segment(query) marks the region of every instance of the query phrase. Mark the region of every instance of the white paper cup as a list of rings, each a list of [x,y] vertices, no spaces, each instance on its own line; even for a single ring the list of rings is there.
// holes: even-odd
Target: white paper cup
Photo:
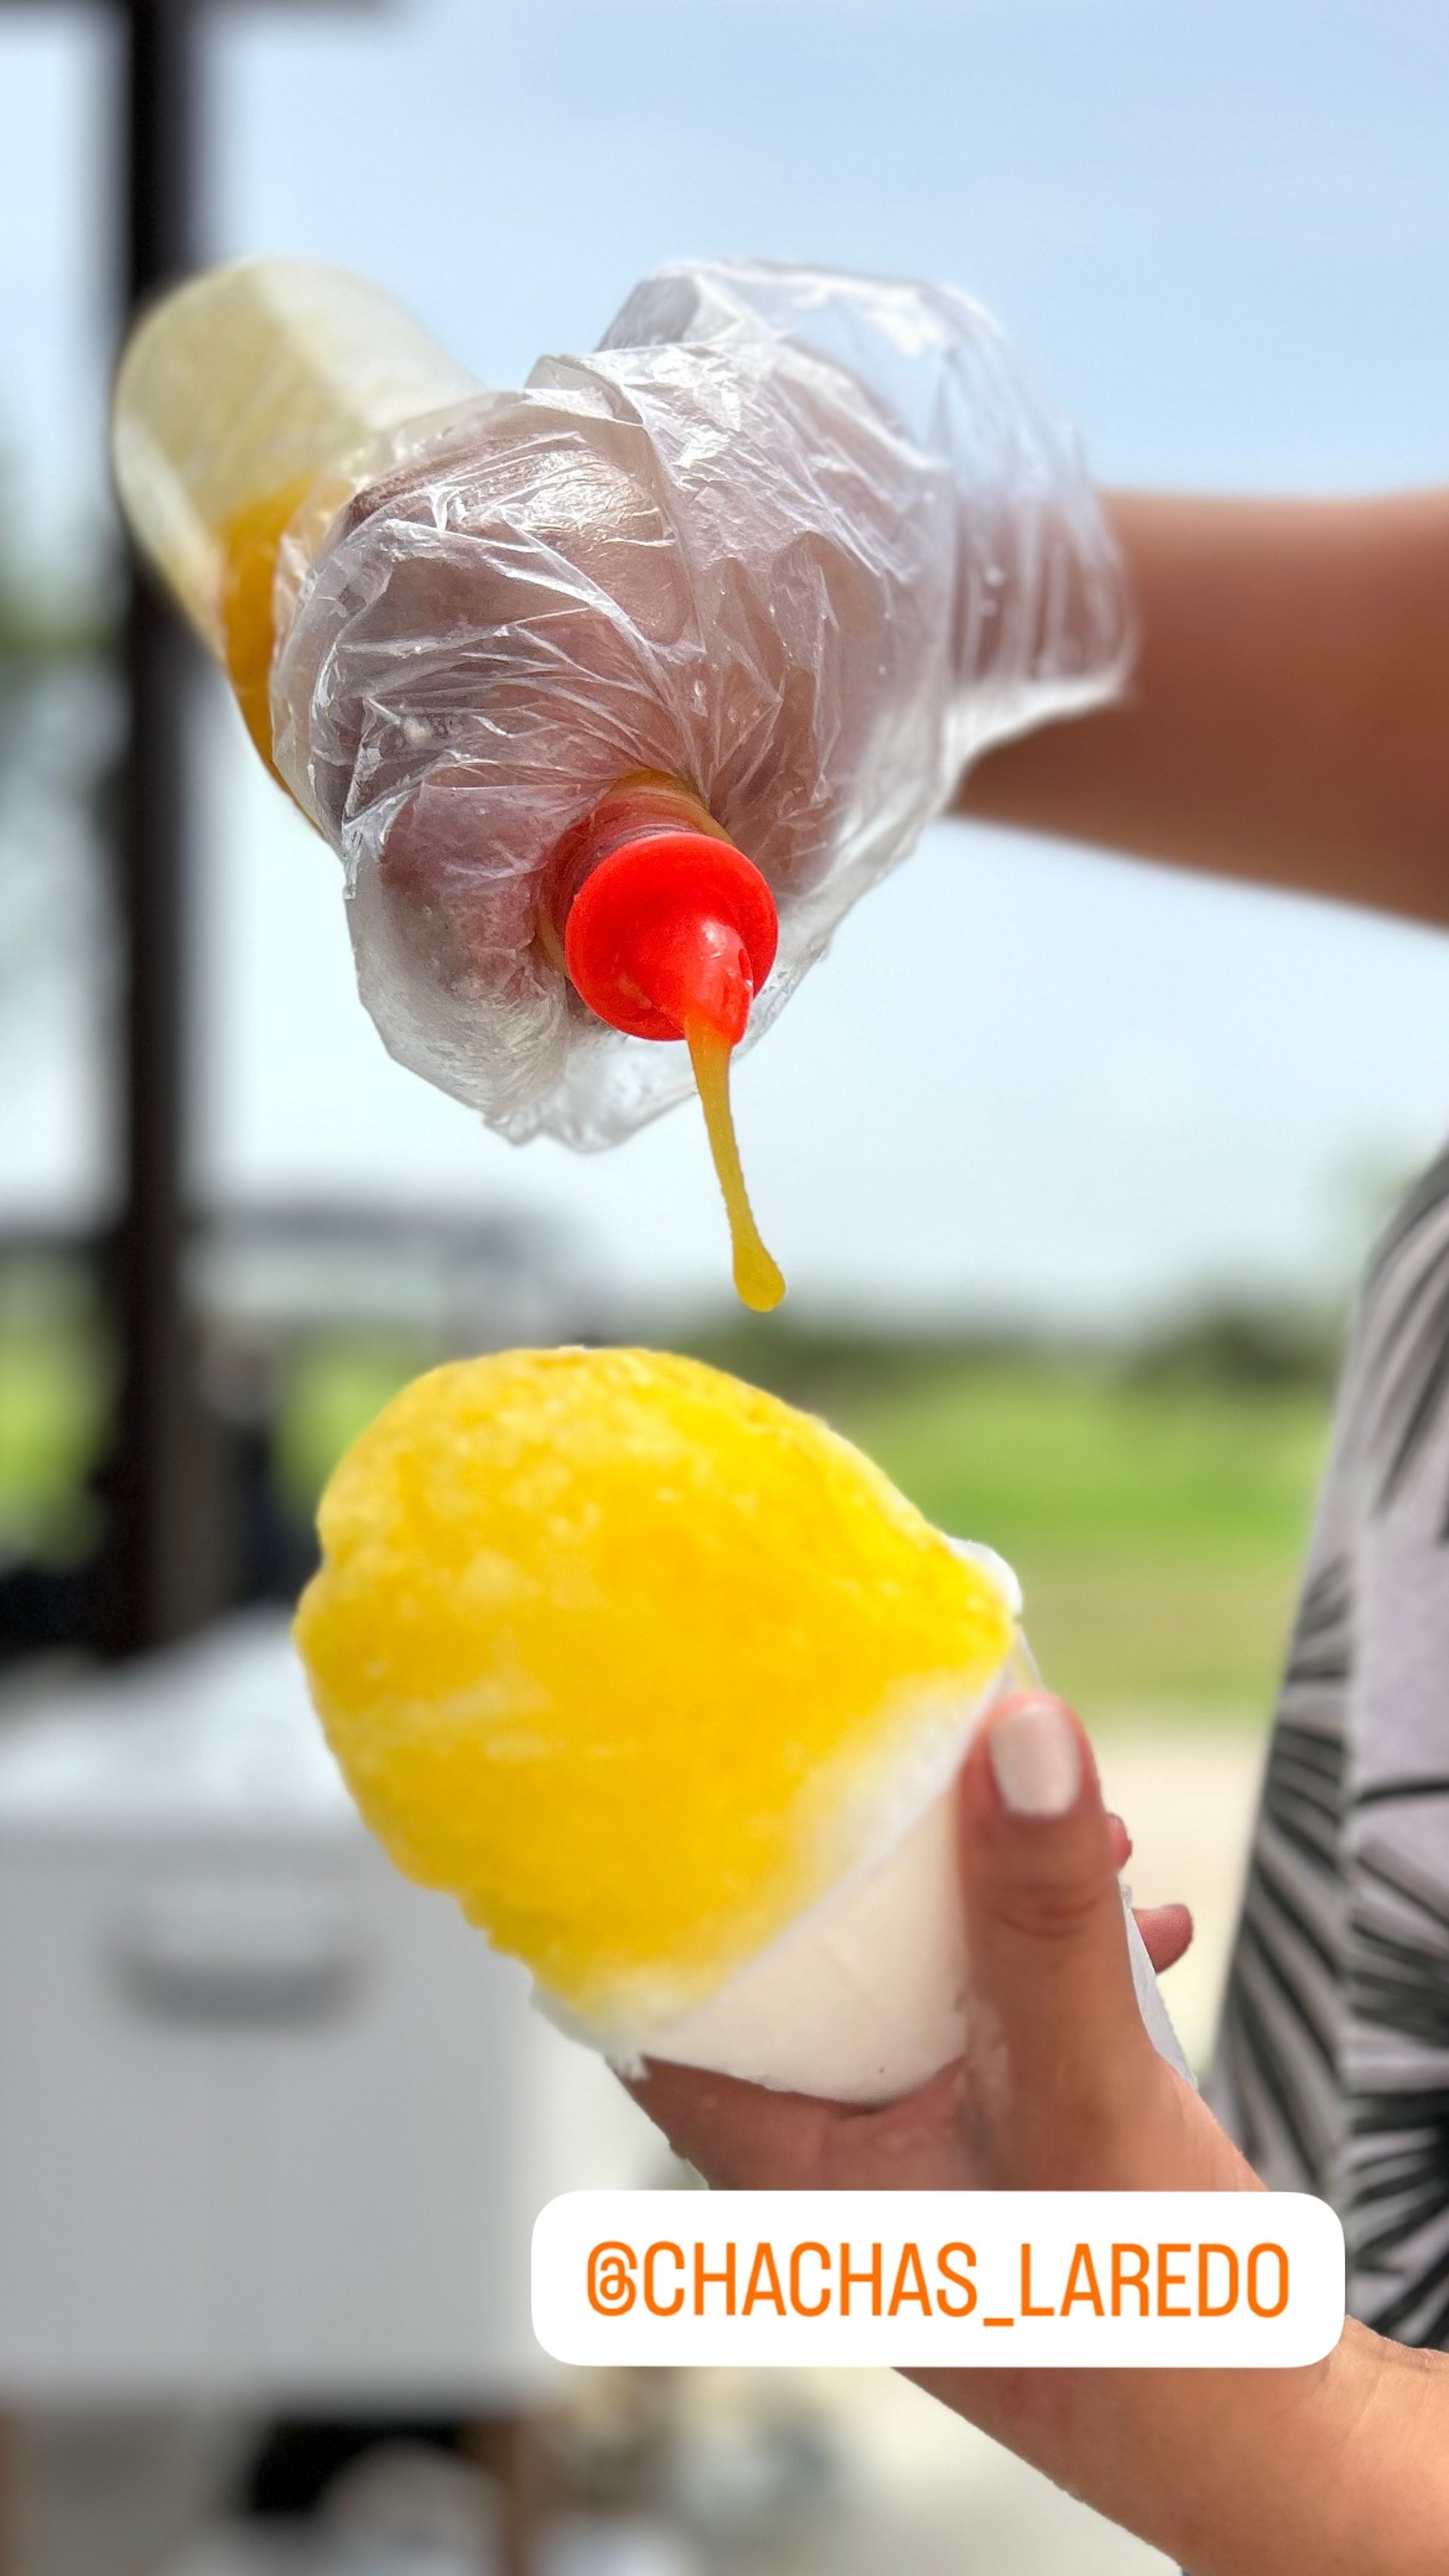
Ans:
[[[937,1795],[877,1867],[833,1892],[719,1990],[649,2041],[648,2054],[776,2087],[856,2104],[880,2103],[909,2092],[960,2053],[964,2043],[965,1965],[952,1790]]]
[[[855,2105],[882,2104],[912,2091],[961,2054],[966,2044],[966,1967],[956,1831],[955,1779],[975,1728],[1000,1697],[1039,1678],[1020,1630],[1013,1655],[984,1692],[966,1708],[948,1761],[904,1819],[897,1814],[891,1847],[841,1883],[707,1999],[649,2038],[632,2057],[649,2056]],[[1128,1923],[1134,1982],[1147,2028],[1161,2054],[1189,2074],[1130,1909]],[[961,1553],[987,1565],[1016,1615],[1022,1596],[1014,1572],[989,1550],[954,1541]]]

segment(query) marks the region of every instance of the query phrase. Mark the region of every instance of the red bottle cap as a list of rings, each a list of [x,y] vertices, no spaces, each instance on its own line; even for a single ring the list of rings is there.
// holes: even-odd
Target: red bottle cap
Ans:
[[[585,878],[568,911],[564,940],[566,970],[584,1000],[599,1017],[628,1035],[660,1040],[680,1039],[691,1020],[709,1025],[734,1046],[743,1036],[753,998],[774,965],[779,922],[771,890],[759,870],[729,843],[686,828],[649,833],[615,847]]]

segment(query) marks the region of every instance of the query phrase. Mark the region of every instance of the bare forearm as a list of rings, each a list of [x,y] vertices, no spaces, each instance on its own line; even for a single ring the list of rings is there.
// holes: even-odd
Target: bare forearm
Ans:
[[[1074,2375],[941,2373],[923,2378],[932,2392],[1200,2576],[1388,2576],[1438,2576],[1449,2563],[1449,2359],[1401,2350],[1350,2324],[1336,2353],[1317,2369],[1287,2373],[1137,2374],[1130,2393],[1117,2373],[1093,2374],[1090,2388]]]
[[[1309,503],[1117,495],[1107,504],[1127,558],[1140,626],[1139,668],[1124,704],[1074,723],[1060,724],[989,754],[966,780],[959,810],[1218,873],[1312,891],[1435,922],[1449,922],[1449,490],[1368,501]]]

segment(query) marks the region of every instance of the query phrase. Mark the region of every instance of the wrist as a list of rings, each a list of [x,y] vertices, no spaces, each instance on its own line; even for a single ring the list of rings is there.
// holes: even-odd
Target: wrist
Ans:
[[[1149,2534],[1197,2576],[1363,2576],[1430,2576],[1444,2564],[1449,2518],[1449,2472],[1444,2465],[1449,2424],[1449,2367],[1440,2356],[1405,2352],[1350,2320],[1334,2353],[1308,2370],[1224,2375],[1216,2395],[1208,2377],[1176,2383],[1174,2440],[1150,2447],[1159,2462],[1156,2526]]]
[[[1351,2321],[1334,2353],[1320,2364],[1298,2371],[911,2373],[943,2400],[1101,2512],[1162,2550],[1196,2576],[1365,2576],[1440,2576],[1449,2529],[1449,2359],[1403,2351]]]
[[[1371,2399],[1371,2373],[1363,2330],[1350,2323],[1334,2353],[1309,2369],[1279,2374],[1234,2374],[1222,2383],[1222,2406],[1203,2391],[1190,2454],[1176,2496],[1163,2494],[1164,2542],[1196,2576],[1327,2576],[1330,2570],[1371,2563],[1390,2576],[1387,2563],[1338,2556],[1348,2499],[1347,2463],[1362,2464],[1361,2426]]]

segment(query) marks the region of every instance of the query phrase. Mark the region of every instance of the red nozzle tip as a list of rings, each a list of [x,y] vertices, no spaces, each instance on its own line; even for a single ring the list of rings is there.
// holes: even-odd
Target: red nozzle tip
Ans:
[[[660,1040],[681,1038],[689,1021],[704,1021],[733,1045],[743,1036],[753,997],[772,968],[778,939],[778,917],[768,883],[752,863],[725,841],[685,829],[651,834],[614,848],[585,879],[569,911],[565,931],[565,960],[571,980],[594,1013],[626,1034]]]

